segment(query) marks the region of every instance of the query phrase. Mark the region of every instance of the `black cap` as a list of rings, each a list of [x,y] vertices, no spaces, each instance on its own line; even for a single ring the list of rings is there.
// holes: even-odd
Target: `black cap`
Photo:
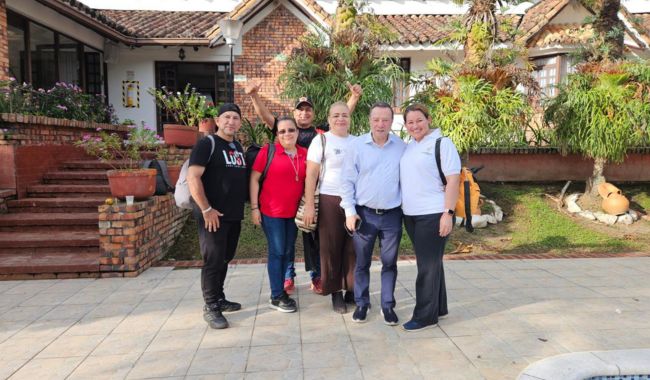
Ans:
[[[217,117],[224,113],[229,111],[236,112],[241,118],[241,112],[240,107],[233,103],[224,103],[224,104],[220,106]]]
[[[298,109],[301,105],[305,104],[308,105],[313,108],[313,104],[310,98],[306,96],[305,96],[298,98],[296,102],[295,109]]]

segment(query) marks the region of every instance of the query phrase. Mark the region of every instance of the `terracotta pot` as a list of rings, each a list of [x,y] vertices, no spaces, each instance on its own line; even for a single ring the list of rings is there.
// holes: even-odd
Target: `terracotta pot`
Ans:
[[[605,199],[611,194],[615,193],[616,194],[621,194],[621,191],[617,187],[612,184],[607,182],[604,182],[598,185],[598,192],[601,197]]]
[[[164,124],[163,136],[166,144],[186,148],[191,148],[195,144],[197,140],[199,135],[197,129],[194,127],[190,127],[182,125],[174,124]]]
[[[168,165],[167,168],[170,181],[170,185],[175,188],[176,183],[178,180],[182,166],[183,165]]]
[[[124,200],[127,195],[133,195],[136,200],[144,200],[154,195],[156,188],[156,169],[137,169],[135,170],[109,170],[107,173],[111,194],[115,197]]]
[[[213,118],[207,118],[200,121],[199,126],[199,132],[201,132],[203,136],[206,136],[210,134],[214,134],[216,130],[216,124]]]
[[[625,214],[629,209],[629,201],[626,197],[621,194],[617,193],[611,193],[607,198],[603,200],[601,206],[605,212],[611,215],[618,215]]]

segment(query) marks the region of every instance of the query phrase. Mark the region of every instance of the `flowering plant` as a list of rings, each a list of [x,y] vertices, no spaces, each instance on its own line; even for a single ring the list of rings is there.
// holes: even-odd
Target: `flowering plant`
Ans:
[[[205,96],[203,96],[188,84],[182,92],[174,92],[169,90],[164,86],[159,89],[150,88],[148,91],[154,98],[158,106],[168,113],[179,123],[188,126],[197,127],[200,120],[204,118],[205,112],[208,107]]]
[[[17,82],[14,77],[4,81],[0,81],[0,112],[7,113],[17,113],[33,115],[103,123],[116,123],[117,121],[112,105],[106,104],[104,95],[85,94],[82,89],[76,85],[62,82],[58,82],[51,88],[47,90],[41,88],[35,89],[30,84]]]
[[[148,127],[143,122],[141,126],[129,126],[130,130],[127,134],[127,139],[123,139],[121,135],[115,132],[110,133],[97,127],[98,136],[93,136],[89,134],[84,135],[82,139],[75,142],[75,146],[83,147],[87,154],[98,157],[100,161],[108,163],[114,169],[127,170],[137,168],[140,160],[142,151],[155,151],[160,154],[163,154],[163,142],[161,137],[157,135],[154,127]]]

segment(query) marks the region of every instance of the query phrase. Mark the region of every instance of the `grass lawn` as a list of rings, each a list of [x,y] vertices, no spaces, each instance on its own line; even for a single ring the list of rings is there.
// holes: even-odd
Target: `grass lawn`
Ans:
[[[447,246],[447,253],[499,253],[503,254],[526,253],[551,253],[558,254],[578,252],[596,252],[611,253],[637,251],[650,251],[650,222],[641,221],[631,226],[608,226],[570,216],[557,210],[556,205],[543,194],[558,194],[563,184],[538,185],[481,183],[483,193],[503,208],[505,214],[503,222],[483,229],[476,229],[474,233],[468,233],[463,229],[456,227]],[[242,231],[236,258],[257,258],[266,256],[266,242],[261,228],[253,226],[247,218],[242,225]],[[170,250],[165,259],[186,260],[200,259],[196,222],[190,217],[174,247]],[[645,212],[650,212],[650,185],[642,186],[621,186],[625,194],[632,199],[632,208]],[[400,254],[407,255],[413,254],[411,242],[404,231],[400,247]],[[302,256],[302,241],[299,233],[296,252],[298,258]],[[568,192],[581,192],[585,184],[574,184]],[[246,216],[250,215],[247,207]]]

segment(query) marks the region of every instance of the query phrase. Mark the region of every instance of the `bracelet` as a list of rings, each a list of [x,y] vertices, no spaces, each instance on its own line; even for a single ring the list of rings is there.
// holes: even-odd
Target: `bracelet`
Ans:
[[[203,215],[204,214],[205,214],[213,209],[212,208],[211,206],[207,208],[208,209],[202,210]]]

